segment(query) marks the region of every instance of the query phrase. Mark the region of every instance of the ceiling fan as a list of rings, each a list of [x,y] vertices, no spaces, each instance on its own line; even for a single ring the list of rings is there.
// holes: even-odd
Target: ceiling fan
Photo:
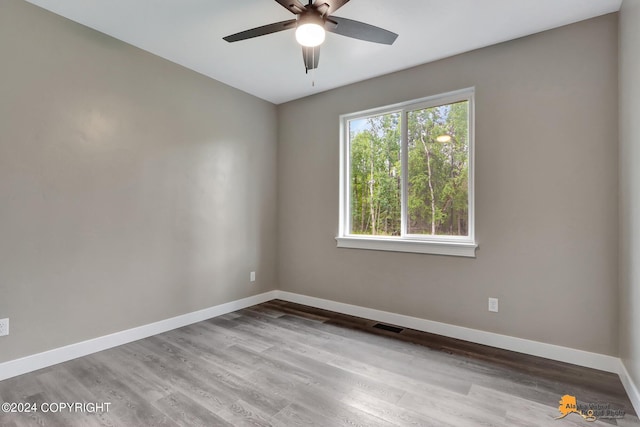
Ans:
[[[350,0],[310,0],[306,6],[298,0],[274,0],[297,16],[295,19],[269,24],[230,35],[223,38],[226,42],[235,42],[286,30],[296,28],[296,40],[302,45],[303,57],[306,71],[317,68],[319,59],[320,46],[325,40],[326,31],[344,36],[371,42],[390,45],[394,43],[398,35],[387,30],[372,25],[357,21],[331,15]]]

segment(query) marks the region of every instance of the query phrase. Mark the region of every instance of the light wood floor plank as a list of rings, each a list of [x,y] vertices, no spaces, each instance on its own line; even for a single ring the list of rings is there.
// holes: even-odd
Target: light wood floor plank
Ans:
[[[0,427],[46,426],[251,426],[255,427],[310,426],[394,426],[463,427],[474,426],[517,427],[640,426],[638,419],[617,375],[407,329],[395,333],[374,328],[376,322],[282,301],[272,301],[18,377],[0,382],[0,401],[5,402],[30,402],[38,404],[67,401],[111,403],[110,410],[104,413],[12,414],[0,412]],[[627,412],[624,419],[587,422],[575,413],[557,421],[559,400],[563,394],[575,395],[579,402],[608,403]]]
[[[166,414],[181,427],[209,427],[213,425],[223,427],[232,427],[233,425],[227,422],[213,413],[181,393],[176,392],[154,402],[154,406]]]
[[[240,399],[224,410],[218,413],[219,416],[231,424],[238,427],[270,427],[274,425],[268,420],[271,418],[258,409]]]

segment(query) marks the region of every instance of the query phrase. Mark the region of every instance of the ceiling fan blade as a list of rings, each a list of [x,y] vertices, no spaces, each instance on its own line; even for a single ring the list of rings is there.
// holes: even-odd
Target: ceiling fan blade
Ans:
[[[316,0],[315,6],[322,7],[324,3],[328,8],[327,10],[321,9],[321,13],[323,13],[326,15],[330,15],[336,12],[340,8],[351,0]]]
[[[289,29],[294,28],[297,21],[295,18],[291,20],[283,21],[247,30],[237,33],[222,38],[228,42],[234,42],[248,39],[269,34],[278,32]]]
[[[299,14],[305,11],[306,11],[306,7],[298,0],[276,0],[277,4],[278,3],[294,14]]]
[[[318,67],[319,58],[320,50],[320,46],[312,47],[307,47],[303,46],[302,48],[305,67],[307,71]]]
[[[371,42],[390,45],[393,44],[398,36],[397,34],[381,28],[368,24],[350,19],[331,16],[330,19],[338,23],[334,28],[326,26],[327,31],[344,36]]]

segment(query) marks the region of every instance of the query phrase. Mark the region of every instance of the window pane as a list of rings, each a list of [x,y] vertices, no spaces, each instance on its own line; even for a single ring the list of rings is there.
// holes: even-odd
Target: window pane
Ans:
[[[468,236],[468,157],[469,152],[468,127],[468,101],[450,104],[408,112],[408,205],[407,234]]]
[[[350,177],[350,205],[351,234],[401,236],[401,165],[400,150],[401,146],[400,129],[400,113],[393,113],[349,121]]]

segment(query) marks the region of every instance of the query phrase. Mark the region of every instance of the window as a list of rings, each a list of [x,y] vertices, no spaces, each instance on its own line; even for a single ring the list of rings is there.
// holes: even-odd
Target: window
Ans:
[[[477,246],[474,239],[473,158],[473,125],[474,89],[463,90],[373,110],[341,116],[340,230],[337,239],[339,247],[426,253],[474,257]]]

